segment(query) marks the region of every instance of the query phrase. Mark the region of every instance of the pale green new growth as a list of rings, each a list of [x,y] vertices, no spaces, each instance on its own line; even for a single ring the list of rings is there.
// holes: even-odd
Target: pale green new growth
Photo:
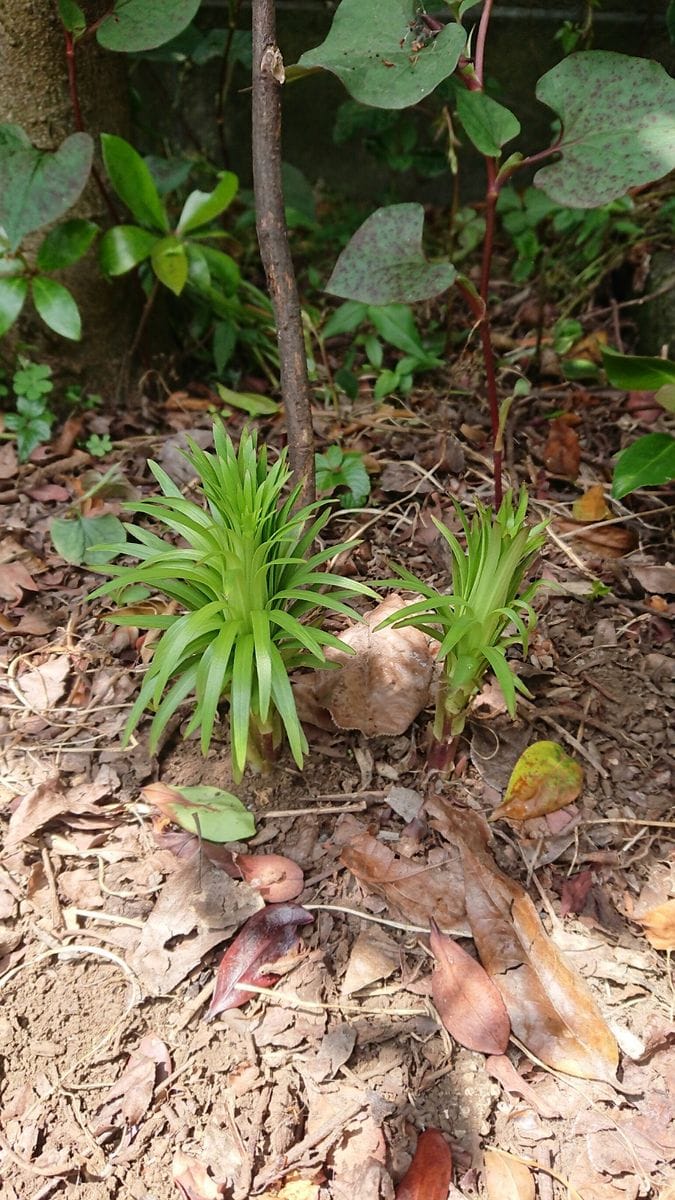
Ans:
[[[325,666],[324,646],[345,646],[307,617],[325,608],[353,617],[357,616],[343,601],[351,593],[374,595],[367,586],[318,569],[345,546],[336,546],[311,554],[312,543],[331,515],[329,509],[317,503],[294,512],[300,488],[293,490],[282,504],[281,497],[290,475],[284,451],[272,466],[253,432],[243,432],[237,452],[220,421],[214,426],[214,454],[191,444],[187,457],[196,472],[207,510],[187,498],[156,463],[149,463],[163,494],[126,507],[145,514],[188,545],[177,545],[133,524],[126,527],[134,541],[116,548],[119,554],[137,556],[139,564],[105,568],[117,577],[96,590],[94,596],[120,594],[127,586],[142,584],[172,600],[182,612],[155,616],[132,610],[109,616],[116,623],[163,630],[123,735],[128,738],[147,707],[156,710],[150,731],[151,750],[181,703],[192,695],[193,713],[185,734],[200,730],[203,753],[208,751],[221,700],[228,701],[233,774],[239,780],[248,761],[260,765],[267,749],[278,746],[284,730],[295,761],[301,767],[307,744],[298,716],[287,672],[297,666]]]
[[[544,524],[531,529],[525,525],[527,495],[523,488],[516,508],[509,491],[497,513],[477,502],[475,515],[469,524],[460,507],[456,506],[466,537],[466,549],[443,523],[433,519],[452,554],[452,593],[445,595],[399,566],[394,568],[400,578],[385,583],[400,586],[401,581],[424,598],[391,615],[382,625],[415,626],[439,642],[438,659],[443,665],[433,732],[438,740],[462,732],[470,699],[478,691],[487,669],[492,669],[501,688],[510,714],[515,714],[516,690],[529,695],[524,685],[510,670],[505,657],[506,648],[519,643],[527,653],[528,637],[537,621],[530,602],[541,582],[532,583],[520,591],[525,575],[545,540]]]

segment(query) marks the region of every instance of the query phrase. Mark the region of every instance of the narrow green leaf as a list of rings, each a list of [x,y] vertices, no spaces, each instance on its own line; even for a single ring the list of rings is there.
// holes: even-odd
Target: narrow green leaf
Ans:
[[[612,497],[619,499],[639,488],[665,484],[675,480],[675,438],[666,433],[655,433],[637,439],[619,455],[615,465],[612,486]]]
[[[354,332],[363,323],[368,313],[368,306],[364,303],[350,300],[339,306],[328,319],[322,331],[324,339],[342,334]]]
[[[122,138],[109,134],[101,134],[103,159],[110,181],[118,196],[129,209],[140,224],[162,232],[169,232],[169,223],[167,214],[147,164],[132,146]]]
[[[224,172],[215,188],[209,193],[198,191],[192,192],[186,199],[177,227],[177,232],[185,234],[209,223],[219,216],[227,209],[237,193],[238,187],[238,178],[233,172]]]
[[[221,398],[227,405],[243,411],[252,417],[272,415],[276,414],[280,408],[280,403],[268,397],[256,393],[244,392],[236,392],[217,382],[216,389]]]
[[[32,298],[38,313],[47,326],[65,338],[76,341],[81,338],[81,320],[79,310],[73,296],[64,286],[52,279],[45,276],[35,276],[31,284]]]
[[[249,734],[250,708],[252,685],[253,652],[254,648],[252,635],[248,634],[237,641],[235,648],[232,682],[231,707],[231,736],[233,776],[236,782],[243,773],[245,766]]]
[[[180,295],[185,285],[188,275],[188,261],[184,244],[177,237],[171,235],[156,242],[152,250],[151,259],[153,269],[158,279],[176,295]]]
[[[99,228],[96,223],[83,219],[75,218],[61,223],[50,230],[41,243],[37,256],[37,265],[40,270],[48,272],[65,268],[80,260],[88,250],[97,234]]]
[[[254,646],[260,716],[262,721],[266,721],[268,716],[271,696],[271,647],[270,624],[269,618],[266,612],[253,610],[250,615]]]
[[[512,112],[481,91],[470,91],[464,88],[458,88],[456,97],[457,111],[466,133],[480,153],[490,157],[499,157],[503,145],[518,135],[520,131],[520,123]]]
[[[26,278],[20,276],[0,279],[0,336],[4,335],[20,314],[27,294],[28,282]]]

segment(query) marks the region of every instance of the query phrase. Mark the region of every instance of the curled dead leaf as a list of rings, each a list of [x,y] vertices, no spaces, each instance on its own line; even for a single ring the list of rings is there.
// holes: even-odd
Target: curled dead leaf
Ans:
[[[581,451],[578,434],[569,422],[562,416],[551,421],[547,441],[544,448],[543,455],[544,464],[551,474],[568,478],[573,480],[577,478],[580,463]]]
[[[341,668],[318,671],[309,679],[317,708],[329,711],[336,725],[344,729],[357,729],[369,736],[402,734],[429,702],[434,662],[431,639],[414,628],[376,630],[377,624],[408,603],[394,593],[369,613],[363,622],[353,624],[339,635],[341,641],[352,648],[353,654],[328,647],[326,657]],[[308,688],[308,676],[302,682]]]
[[[287,901],[296,898],[304,888],[304,876],[300,867],[293,861],[285,856],[274,854],[251,855],[247,854],[233,854],[234,861],[246,883],[260,893],[264,900],[271,903]]]
[[[572,513],[575,520],[580,522],[589,523],[604,520],[611,516],[611,511],[606,503],[604,495],[604,489],[602,484],[595,484],[589,488],[578,498],[573,502]]]
[[[238,985],[249,983],[255,986],[267,986],[277,978],[267,970],[267,965],[281,958],[298,942],[298,926],[314,922],[313,915],[300,906],[291,904],[269,905],[248,919],[226,951],[218,969],[213,997],[206,1017],[207,1021],[225,1011],[244,1005],[252,994]]]

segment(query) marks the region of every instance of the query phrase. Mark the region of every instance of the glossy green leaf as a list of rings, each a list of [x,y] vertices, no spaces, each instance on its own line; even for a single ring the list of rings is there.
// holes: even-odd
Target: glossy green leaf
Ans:
[[[608,378],[612,386],[629,390],[657,390],[665,385],[675,383],[675,362],[667,359],[645,356],[626,355],[610,348],[602,347],[603,364]]]
[[[188,278],[188,261],[185,246],[177,237],[171,235],[156,242],[152,250],[151,259],[153,269],[158,279],[176,295],[180,295]]]
[[[65,268],[80,260],[90,247],[98,231],[98,224],[88,220],[75,218],[57,225],[49,231],[40,245],[37,256],[37,266],[42,271],[51,271]]]
[[[321,45],[303,54],[297,65],[302,68],[323,68],[338,76],[353,98],[371,106],[392,109],[401,109],[418,103],[454,71],[466,43],[466,33],[459,24],[450,23],[434,37],[418,19],[420,7],[416,0],[342,0],[335,14],[329,34]]]
[[[20,314],[27,294],[28,282],[26,278],[20,277],[0,278],[0,336],[4,335]]]
[[[0,225],[4,230],[10,250],[16,250],[26,234],[47,225],[61,217],[78,199],[88,179],[93,155],[93,140],[87,133],[76,133],[68,137],[55,152],[40,151],[33,147],[22,129],[18,126],[2,125],[0,129]]]
[[[544,167],[535,174],[535,183],[559,204],[574,208],[597,207],[621,196],[631,187],[660,179],[675,167],[675,83],[659,63],[608,51],[586,51],[569,55],[543,76],[537,86],[536,97],[559,115],[563,128],[559,147],[562,156],[559,162]]]
[[[161,232],[169,232],[169,223],[167,214],[147,164],[134,148],[122,138],[109,134],[101,134],[102,153],[107,174],[116,193],[140,224]]]
[[[224,172],[215,188],[209,193],[197,191],[192,192],[186,199],[177,228],[179,233],[186,233],[209,224],[226,210],[236,195],[238,188],[238,178],[233,172]]]
[[[189,24],[199,9],[200,0],[115,0],[111,11],[103,20],[97,31],[97,39],[100,45],[109,50],[131,53],[147,50],[163,45],[181,33]]]
[[[455,280],[457,272],[450,262],[429,263],[425,257],[422,245],[424,210],[421,204],[405,203],[377,209],[361,226],[340,255],[326,287],[331,294],[375,305],[385,305],[398,302],[406,303],[433,297],[447,290]]]
[[[612,486],[612,496],[618,500],[641,487],[658,486],[675,481],[675,438],[666,433],[653,433],[637,439],[620,454],[615,465]]]
[[[115,550],[91,550],[94,546],[111,545],[118,546],[126,541],[125,528],[116,516],[110,515],[95,517],[84,517],[78,514],[71,518],[56,518],[51,522],[50,533],[53,546],[57,554],[67,562],[77,565],[89,564],[100,565],[108,562],[119,551]]]
[[[58,0],[58,8],[59,18],[64,28],[69,32],[73,34],[75,39],[79,38],[84,32],[86,28],[86,17],[80,6],[73,0]]]
[[[213,247],[202,244],[198,246],[194,244],[190,246],[190,252],[198,252],[206,264],[212,281],[220,287],[226,296],[234,295],[238,289],[241,281],[241,273],[238,265],[230,255]]]
[[[48,327],[67,339],[77,341],[81,338],[81,319],[78,307],[72,295],[67,288],[49,277],[35,276],[31,282],[32,299],[38,314]]]
[[[112,276],[124,274],[149,257],[159,239],[158,235],[134,225],[118,225],[105,232],[99,247],[99,259],[101,268],[105,274]]]
[[[498,157],[504,144],[518,135],[520,131],[520,123],[511,111],[484,93],[458,88],[456,102],[458,115],[469,138],[481,154],[491,157]]]

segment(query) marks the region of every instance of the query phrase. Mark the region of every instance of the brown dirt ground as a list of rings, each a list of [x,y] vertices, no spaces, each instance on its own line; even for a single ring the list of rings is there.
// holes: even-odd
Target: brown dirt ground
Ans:
[[[673,700],[668,599],[661,587],[642,586],[634,570],[666,558],[668,504],[655,492],[613,507],[625,540],[618,558],[600,540],[590,549],[560,527],[580,489],[607,478],[607,458],[623,435],[618,398],[565,385],[562,405],[579,416],[582,457],[577,486],[543,472],[546,413],[561,401],[561,385],[532,395],[509,453],[555,533],[544,555],[545,572],[562,587],[541,597],[539,627],[521,671],[533,694],[515,722],[491,710],[489,693],[467,726],[452,778],[430,783],[448,801],[486,815],[500,799],[514,761],[527,743],[544,737],[560,742],[585,769],[584,789],[573,809],[528,826],[497,822],[491,850],[503,871],[526,886],[552,939],[584,977],[620,1041],[622,1088],[550,1071],[514,1042],[507,1052],[516,1073],[506,1078],[504,1063],[464,1049],[442,1028],[431,1004],[429,951],[421,934],[366,921],[366,917],[403,919],[340,864],[339,853],[359,822],[391,848],[423,865],[444,841],[423,818],[409,822],[390,803],[392,786],[426,793],[424,714],[403,737],[371,739],[338,730],[310,731],[311,754],[302,773],[283,757],[271,776],[247,778],[239,793],[257,817],[256,849],[289,856],[306,877],[299,903],[328,905],[303,932],[301,955],[287,962],[277,990],[301,1005],[262,997],[207,1024],[205,995],[236,918],[166,941],[166,961],[197,936],[194,961],[165,995],[138,947],[155,905],[180,863],[156,836],[138,789],[150,781],[228,786],[227,747],[217,742],[206,759],[174,729],[153,761],[143,741],[121,751],[118,738],[142,668],[134,636],[104,624],[85,598],[93,578],[59,560],[48,544],[48,520],[63,513],[80,471],[53,460],[33,487],[29,470],[21,477],[0,544],[5,564],[2,815],[5,838],[0,867],[0,1027],[0,1178],[5,1199],[161,1200],[177,1193],[171,1169],[188,1197],[275,1195],[292,1200],[392,1197],[422,1128],[440,1128],[453,1149],[455,1196],[487,1196],[482,1154],[491,1146],[531,1163],[540,1199],[625,1200],[675,1196],[675,1091],[673,985],[666,958],[631,920],[650,887],[653,906],[674,896],[668,732]],[[347,568],[372,578],[386,574],[389,553],[443,583],[446,563],[428,513],[449,513],[448,495],[488,497],[489,485],[479,434],[485,417],[467,395],[471,379],[441,403],[429,390],[416,399],[414,419],[395,406],[352,413],[350,441],[370,455],[375,487],[368,512],[340,514],[329,529],[335,541],[357,532],[364,541]],[[145,428],[156,428],[155,455],[171,432],[208,425],[207,414],[180,406],[128,415],[114,455],[135,488],[147,487]],[[363,991],[344,995],[344,975],[363,941],[390,961]],[[7,841],[8,819],[30,795],[35,819],[18,841]],[[318,436],[330,443],[346,416],[321,410],[317,415]],[[589,599],[592,578],[605,582],[609,593]],[[50,666],[27,696],[26,675]],[[193,888],[209,888],[205,865]]]

